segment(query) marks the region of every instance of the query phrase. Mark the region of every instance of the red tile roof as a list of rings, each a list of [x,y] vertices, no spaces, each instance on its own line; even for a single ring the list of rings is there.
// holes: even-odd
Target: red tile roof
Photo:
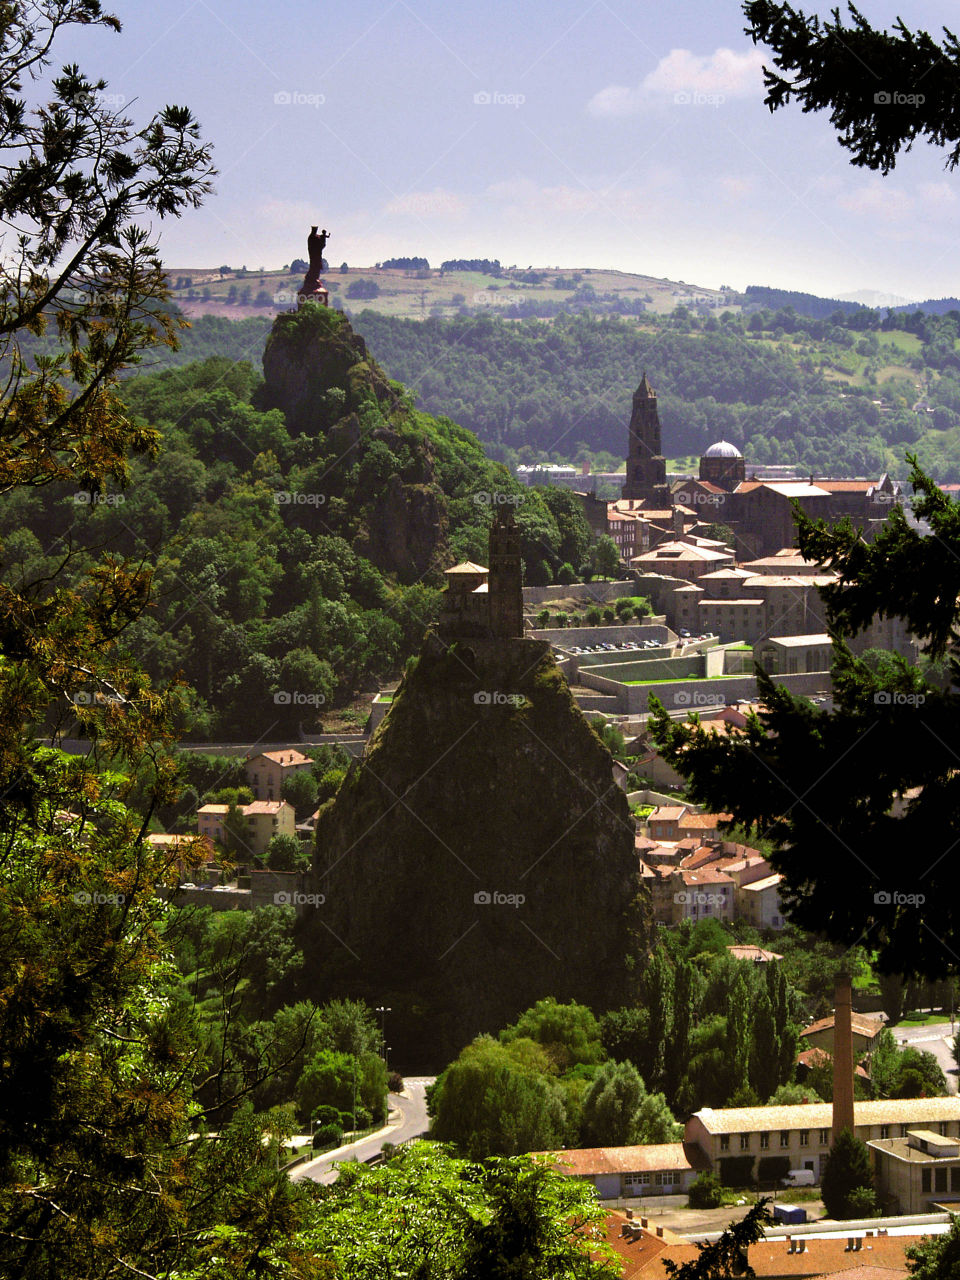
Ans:
[[[884,1027],[884,1020],[853,1012],[851,1016],[851,1025],[853,1032],[871,1038],[875,1037]],[[811,1023],[800,1032],[800,1036],[808,1036],[826,1030],[832,1029],[834,1025],[834,1016],[830,1015]]]

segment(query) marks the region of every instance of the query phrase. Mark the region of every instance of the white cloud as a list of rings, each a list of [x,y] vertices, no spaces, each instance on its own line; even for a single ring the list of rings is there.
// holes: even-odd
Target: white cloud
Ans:
[[[722,47],[707,55],[697,55],[687,49],[675,48],[634,88],[616,85],[609,86],[597,92],[587,104],[587,111],[596,116],[624,116],[636,113],[656,99],[686,97],[685,101],[711,100],[709,105],[716,105],[716,101],[749,96],[762,90],[763,53],[756,49],[748,49],[742,52]]]
[[[411,215],[424,218],[429,217],[441,217],[460,218],[466,211],[466,203],[457,193],[438,187],[428,191],[413,191],[389,201],[385,207],[385,212],[394,215]]]
[[[913,197],[903,190],[878,179],[847,194],[841,196],[836,203],[847,212],[890,222],[898,222],[913,214],[915,203]]]

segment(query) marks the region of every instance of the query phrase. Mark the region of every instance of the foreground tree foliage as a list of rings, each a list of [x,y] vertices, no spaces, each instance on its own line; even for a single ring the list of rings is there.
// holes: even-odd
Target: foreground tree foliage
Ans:
[[[592,1188],[579,1180],[567,1178],[526,1157],[496,1158],[473,1164],[453,1157],[441,1146],[416,1141],[380,1168],[353,1164],[342,1166],[339,1180],[328,1192],[318,1222],[307,1236],[318,1252],[334,1261],[337,1276],[345,1280],[364,1280],[373,1276],[416,1276],[420,1280],[493,1280],[502,1276],[525,1280],[604,1280],[619,1275],[611,1249],[603,1242],[603,1214]]]
[[[691,797],[774,840],[773,867],[785,876],[784,900],[792,922],[847,946],[862,944],[877,951],[881,971],[941,976],[954,966],[960,950],[960,921],[954,908],[952,867],[944,837],[960,822],[960,775],[956,771],[960,674],[954,652],[960,621],[960,509],[911,460],[915,516],[930,527],[929,537],[916,530],[897,506],[873,543],[867,545],[848,523],[829,530],[798,515],[798,543],[804,556],[839,572],[839,582],[824,591],[828,627],[834,638],[834,711],[828,714],[757,672],[763,711],[742,731],[721,740],[696,721],[673,723],[658,702],[654,708],[654,735],[665,757],[690,781]],[[930,684],[919,669],[894,656],[882,669],[855,657],[846,644],[875,615],[904,618],[929,658],[945,661],[946,679]]]
[[[912,31],[898,18],[891,33],[874,29],[853,4],[849,4],[850,23],[843,23],[838,7],[826,21],[774,0],[749,0],[742,6],[749,23],[745,33],[773,48],[776,72],[765,68],[766,102],[772,112],[797,99],[805,113],[828,109],[842,146],[852,153],[854,164],[887,173],[893,169],[900,150],[910,150],[915,140],[925,138],[936,146],[949,147],[947,166],[953,170],[960,159],[960,121],[954,108],[960,85],[960,45],[953,33],[945,29],[942,43],[923,30]]]

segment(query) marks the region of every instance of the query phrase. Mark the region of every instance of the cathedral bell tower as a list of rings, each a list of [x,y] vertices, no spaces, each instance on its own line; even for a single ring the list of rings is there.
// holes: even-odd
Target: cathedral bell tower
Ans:
[[[673,506],[666,478],[665,460],[661,452],[661,433],[657,405],[657,396],[644,372],[641,382],[634,394],[632,412],[628,430],[628,453],[626,467],[626,480],[621,493],[624,499],[640,500],[652,508],[668,509]]]

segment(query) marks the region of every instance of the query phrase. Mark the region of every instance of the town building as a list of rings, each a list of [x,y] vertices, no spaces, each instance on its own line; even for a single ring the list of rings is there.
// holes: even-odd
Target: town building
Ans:
[[[561,1173],[592,1182],[600,1199],[610,1199],[684,1193],[699,1173],[708,1169],[708,1162],[698,1147],[681,1142],[675,1143],[565,1150],[557,1152],[538,1152],[533,1155],[548,1158]]]
[[[498,507],[489,531],[489,568],[468,562],[454,566],[445,572],[447,584],[442,600],[438,632],[442,640],[523,638],[524,632],[520,532],[511,503]]]
[[[854,1053],[871,1055],[875,1047],[878,1038],[885,1025],[882,1019],[854,1012],[850,1016],[850,1028]],[[834,1050],[835,1028],[835,1015],[829,1015],[810,1024],[801,1031],[802,1048],[806,1049],[819,1048],[832,1055]]]
[[[904,1136],[875,1139],[868,1142],[884,1212],[900,1214],[920,1214],[933,1212],[944,1202],[954,1207],[960,1198],[960,1138],[921,1128],[909,1128]]]
[[[724,1158],[752,1155],[757,1161],[770,1156],[787,1157],[791,1169],[811,1169],[818,1183],[833,1140],[833,1108],[831,1103],[811,1103],[786,1106],[764,1106],[749,1108],[701,1109],[686,1121],[684,1142],[698,1145],[707,1157],[713,1170],[722,1173]],[[926,1128],[941,1136],[960,1138],[960,1097],[952,1097],[854,1101],[854,1134],[867,1144],[891,1138],[906,1138],[910,1129]]]
[[[670,490],[666,478],[666,465],[661,446],[661,428],[659,420],[656,395],[645,372],[633,396],[632,412],[628,430],[628,446],[625,483],[622,492],[622,498],[638,500],[652,507],[670,508],[672,504]]]
[[[283,750],[264,752],[247,760],[245,764],[245,772],[248,784],[256,800],[280,800],[283,781],[296,772],[309,771],[313,763],[310,758],[294,748],[287,748]]]
[[[244,820],[246,829],[243,856],[262,857],[273,835],[282,834],[296,837],[295,811],[289,803],[283,800],[257,801],[237,807]],[[229,805],[211,803],[200,807],[197,814],[199,834],[218,845],[225,846],[227,842],[225,821]]]

